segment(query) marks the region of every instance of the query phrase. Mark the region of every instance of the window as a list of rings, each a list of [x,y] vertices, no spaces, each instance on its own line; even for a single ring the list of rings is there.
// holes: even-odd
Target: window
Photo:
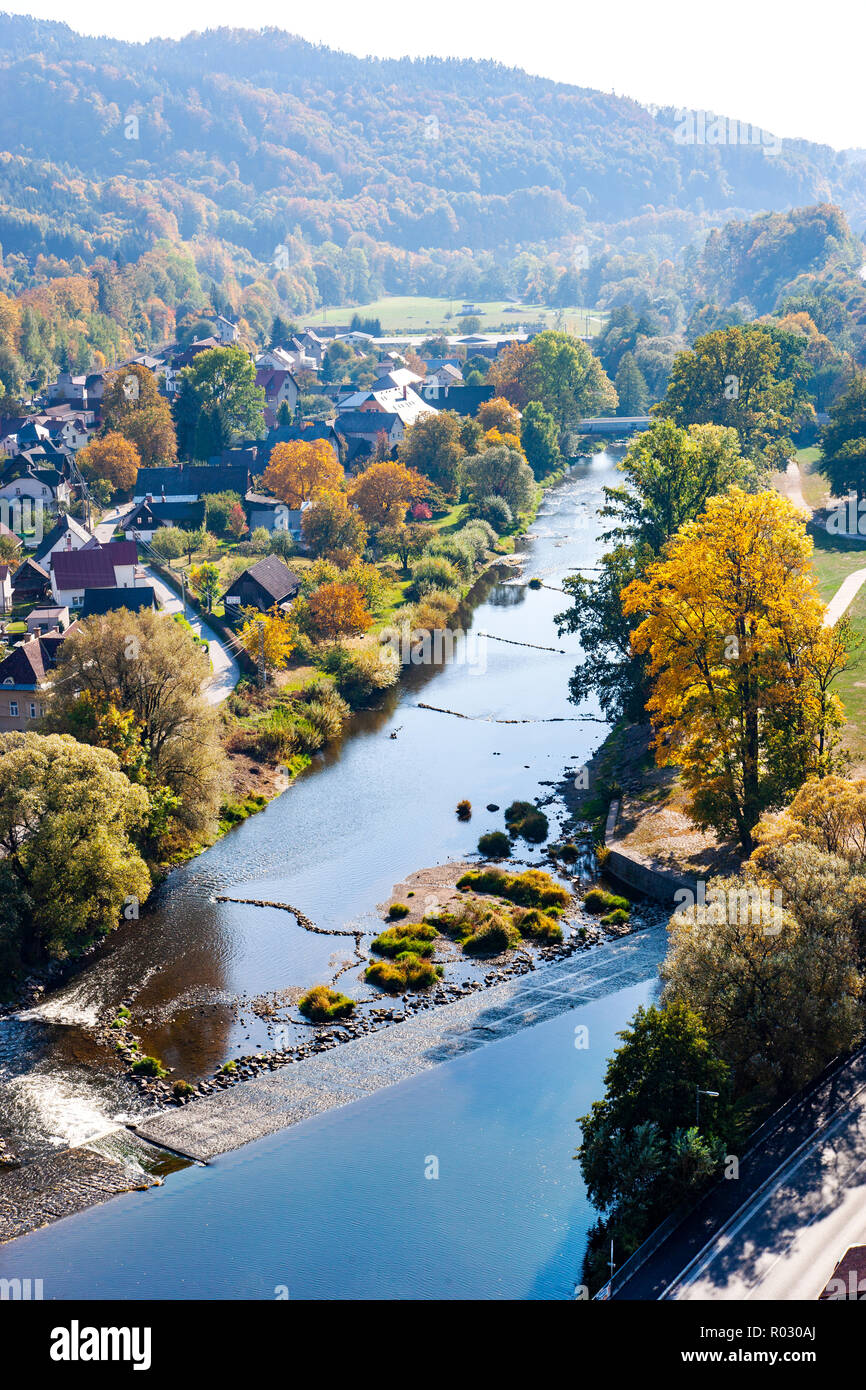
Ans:
[[[30,718],[34,720],[37,716],[37,706],[35,702],[30,702],[29,711],[30,709]]]
[[[11,717],[18,717],[18,701],[10,701],[9,708],[9,713]]]

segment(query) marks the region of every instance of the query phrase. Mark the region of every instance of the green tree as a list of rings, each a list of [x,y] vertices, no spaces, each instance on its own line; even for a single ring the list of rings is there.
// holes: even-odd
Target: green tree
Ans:
[[[122,609],[104,615],[92,616],[61,644],[49,701],[49,716],[52,728],[67,728],[73,708],[83,692],[112,701],[119,709],[131,712],[140,729],[140,737],[153,783],[167,786],[180,800],[177,824],[196,836],[214,831],[225,782],[226,764],[220,738],[218,714],[202,695],[202,687],[212,674],[208,657],[181,626],[147,609],[134,614]]]
[[[219,451],[236,436],[260,436],[264,430],[264,390],[255,384],[256,368],[246,352],[237,346],[210,348],[198,353],[192,364],[181,371],[175,411],[179,444],[184,455],[206,458]]]
[[[682,426],[705,422],[736,429],[742,452],[750,458],[782,463],[794,448],[789,436],[795,424],[797,409],[795,382],[782,376],[782,346],[764,326],[753,325],[716,330],[697,339],[692,349],[681,353],[675,359],[665,398],[654,411]]]
[[[561,436],[574,429],[580,418],[613,411],[617,404],[616,391],[598,360],[584,343],[562,331],[546,330],[535,337],[531,344],[538,380],[538,398],[555,421]]]
[[[821,440],[822,461],[821,468],[828,480],[835,496],[846,497],[852,490],[858,497],[866,495],[866,372],[856,370],[847,388],[830,408],[830,420],[823,430]]]
[[[145,901],[150,889],[150,875],[133,841],[148,815],[149,799],[145,789],[128,781],[114,752],[81,744],[66,735],[27,733],[0,734],[0,841],[4,874],[17,895],[16,933],[23,959],[34,962],[47,955],[63,958],[116,927],[127,900]]]
[[[527,404],[523,411],[520,429],[520,438],[522,447],[535,478],[541,480],[558,468],[561,462],[558,433],[555,420],[539,402],[532,401]]]
[[[535,485],[532,470],[520,452],[505,445],[495,445],[467,459],[464,465],[465,484],[472,498],[479,499],[495,496],[501,497],[508,505],[514,514],[528,510],[534,497]]]
[[[623,354],[615,377],[615,387],[619,400],[617,412],[620,416],[633,417],[645,414],[649,400],[646,381],[636,362],[633,354],[629,351]]]
[[[454,496],[459,488],[464,448],[461,439],[461,419],[454,412],[445,410],[435,414],[421,416],[408,430],[398,446],[398,458],[401,463],[428,478],[450,496]]]

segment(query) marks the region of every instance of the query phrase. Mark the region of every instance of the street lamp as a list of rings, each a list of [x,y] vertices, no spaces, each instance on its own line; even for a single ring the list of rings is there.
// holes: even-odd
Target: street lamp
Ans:
[[[696,1099],[696,1128],[699,1127],[699,1115],[700,1099],[701,1095],[714,1098],[718,1098],[720,1093],[716,1091],[703,1089],[696,1085],[695,1089]]]

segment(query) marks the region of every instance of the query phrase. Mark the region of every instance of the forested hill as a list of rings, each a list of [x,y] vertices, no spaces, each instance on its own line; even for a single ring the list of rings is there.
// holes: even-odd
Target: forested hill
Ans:
[[[345,244],[354,233],[404,252],[508,251],[581,235],[673,254],[711,220],[833,199],[845,209],[859,230],[866,214],[866,168],[825,147],[787,140],[775,154],[746,144],[678,144],[675,111],[652,113],[628,99],[554,82],[484,61],[358,59],[279,32],[220,30],[141,45],[78,36],[67,25],[0,15],[0,59],[4,98],[0,115],[0,239],[5,253],[38,250],[58,257],[137,256],[160,235],[186,240],[208,234],[263,263],[293,230],[306,245]]]

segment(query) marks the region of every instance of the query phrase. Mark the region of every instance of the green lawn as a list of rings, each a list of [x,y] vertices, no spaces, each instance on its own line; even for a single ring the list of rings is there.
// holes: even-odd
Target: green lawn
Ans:
[[[367,304],[330,307],[316,313],[309,321],[309,326],[314,328],[321,324],[342,324],[350,322],[353,316],[379,318],[384,333],[459,333],[459,322],[464,301],[460,296],[451,299],[413,296],[387,296]],[[482,319],[482,331],[503,331],[530,322],[543,321],[548,328],[556,328],[558,315],[562,312],[564,329],[576,334],[597,334],[603,326],[605,315],[576,305],[561,310],[545,305],[521,305],[518,312],[505,312],[514,307],[502,300],[483,302],[472,301],[480,311],[477,316]]]
[[[844,737],[845,747],[851,752],[855,765],[866,765],[866,586],[858,593],[848,612],[856,637],[862,645],[860,652],[854,654],[852,668],[842,674],[834,687],[844,703],[848,721]],[[812,532],[815,548],[813,560],[821,597],[826,603],[836,591],[846,576],[855,570],[866,567],[866,545],[829,535],[823,528],[814,528]]]
[[[829,486],[823,474],[818,471],[818,463],[822,452],[816,445],[797,450],[794,456],[800,467],[803,493],[805,499],[812,508],[819,508],[825,506],[829,497]]]

